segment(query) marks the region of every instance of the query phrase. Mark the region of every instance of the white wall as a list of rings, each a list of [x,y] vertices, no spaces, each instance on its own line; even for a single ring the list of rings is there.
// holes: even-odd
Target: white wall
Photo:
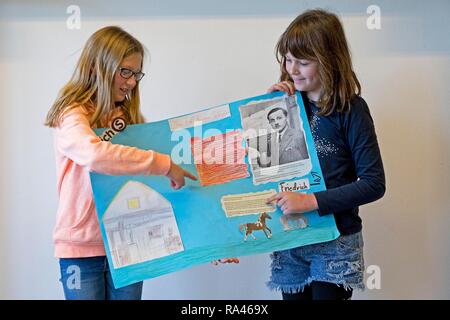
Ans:
[[[331,9],[341,14],[353,54],[355,68],[363,86],[363,95],[369,103],[376,126],[387,176],[387,192],[382,200],[360,208],[364,224],[366,265],[378,265],[381,269],[381,289],[355,293],[355,299],[450,299],[450,293],[450,196],[450,95],[449,90],[450,44],[448,40],[450,25],[445,15],[450,9],[449,1],[385,1],[315,1],[314,5],[294,0],[266,1],[166,1],[89,2],[41,1],[38,7],[30,0],[0,2],[0,68],[1,72],[0,99],[1,182],[0,211],[0,299],[63,299],[51,237],[57,205],[54,161],[51,130],[41,124],[60,87],[68,80],[84,42],[97,28],[112,24],[120,25],[143,42],[151,54],[151,63],[145,66],[146,76],[142,82],[143,111],[150,122],[262,93],[278,78],[278,69],[274,57],[274,46],[278,37],[292,19],[304,9],[319,6]],[[270,274],[268,254],[242,258],[241,264],[216,267],[205,265],[145,281],[144,299],[279,299],[279,294],[269,291],[264,284]],[[381,7],[381,30],[368,30],[366,9],[371,3]],[[81,9],[81,30],[68,30],[66,7],[77,3]]]

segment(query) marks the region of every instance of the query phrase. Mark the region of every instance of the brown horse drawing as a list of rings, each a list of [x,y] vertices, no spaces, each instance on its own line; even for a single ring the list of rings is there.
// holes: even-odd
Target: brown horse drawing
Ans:
[[[267,238],[271,238],[272,234],[271,230],[266,224],[266,219],[273,219],[265,212],[263,212],[259,217],[258,221],[254,223],[249,223],[241,224],[239,228],[240,228],[241,232],[245,230],[245,236],[244,241],[246,241],[248,236],[251,235],[256,241],[256,237],[251,233],[255,230],[263,230],[263,231],[267,237]],[[269,233],[266,232],[267,229]]]

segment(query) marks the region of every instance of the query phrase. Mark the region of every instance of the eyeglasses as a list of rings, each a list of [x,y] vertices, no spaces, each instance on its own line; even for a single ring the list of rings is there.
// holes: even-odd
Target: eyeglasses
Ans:
[[[134,77],[137,82],[141,80],[144,77],[145,73],[141,72],[135,72],[129,69],[125,68],[119,68],[120,74],[124,79],[128,79],[134,76]]]

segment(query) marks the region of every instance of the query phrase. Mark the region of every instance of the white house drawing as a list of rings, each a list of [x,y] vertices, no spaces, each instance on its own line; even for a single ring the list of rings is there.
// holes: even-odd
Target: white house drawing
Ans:
[[[113,263],[115,268],[119,268],[130,265],[170,255],[184,250],[173,210],[170,202],[159,193],[143,183],[135,181],[128,181],[119,191],[105,212],[102,218]]]

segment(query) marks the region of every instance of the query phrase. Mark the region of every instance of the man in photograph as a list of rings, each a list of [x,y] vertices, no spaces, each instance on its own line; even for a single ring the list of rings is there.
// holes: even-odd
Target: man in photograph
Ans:
[[[267,119],[270,125],[276,134],[268,136],[267,152],[261,152],[257,163],[262,167],[269,167],[275,165],[280,165],[292,162],[306,159],[309,157],[307,151],[306,143],[301,130],[291,128],[289,124],[287,110],[277,107],[267,113]],[[271,158],[271,148],[277,147],[279,155],[278,163],[274,163]],[[276,137],[275,143],[272,142],[272,137]]]

